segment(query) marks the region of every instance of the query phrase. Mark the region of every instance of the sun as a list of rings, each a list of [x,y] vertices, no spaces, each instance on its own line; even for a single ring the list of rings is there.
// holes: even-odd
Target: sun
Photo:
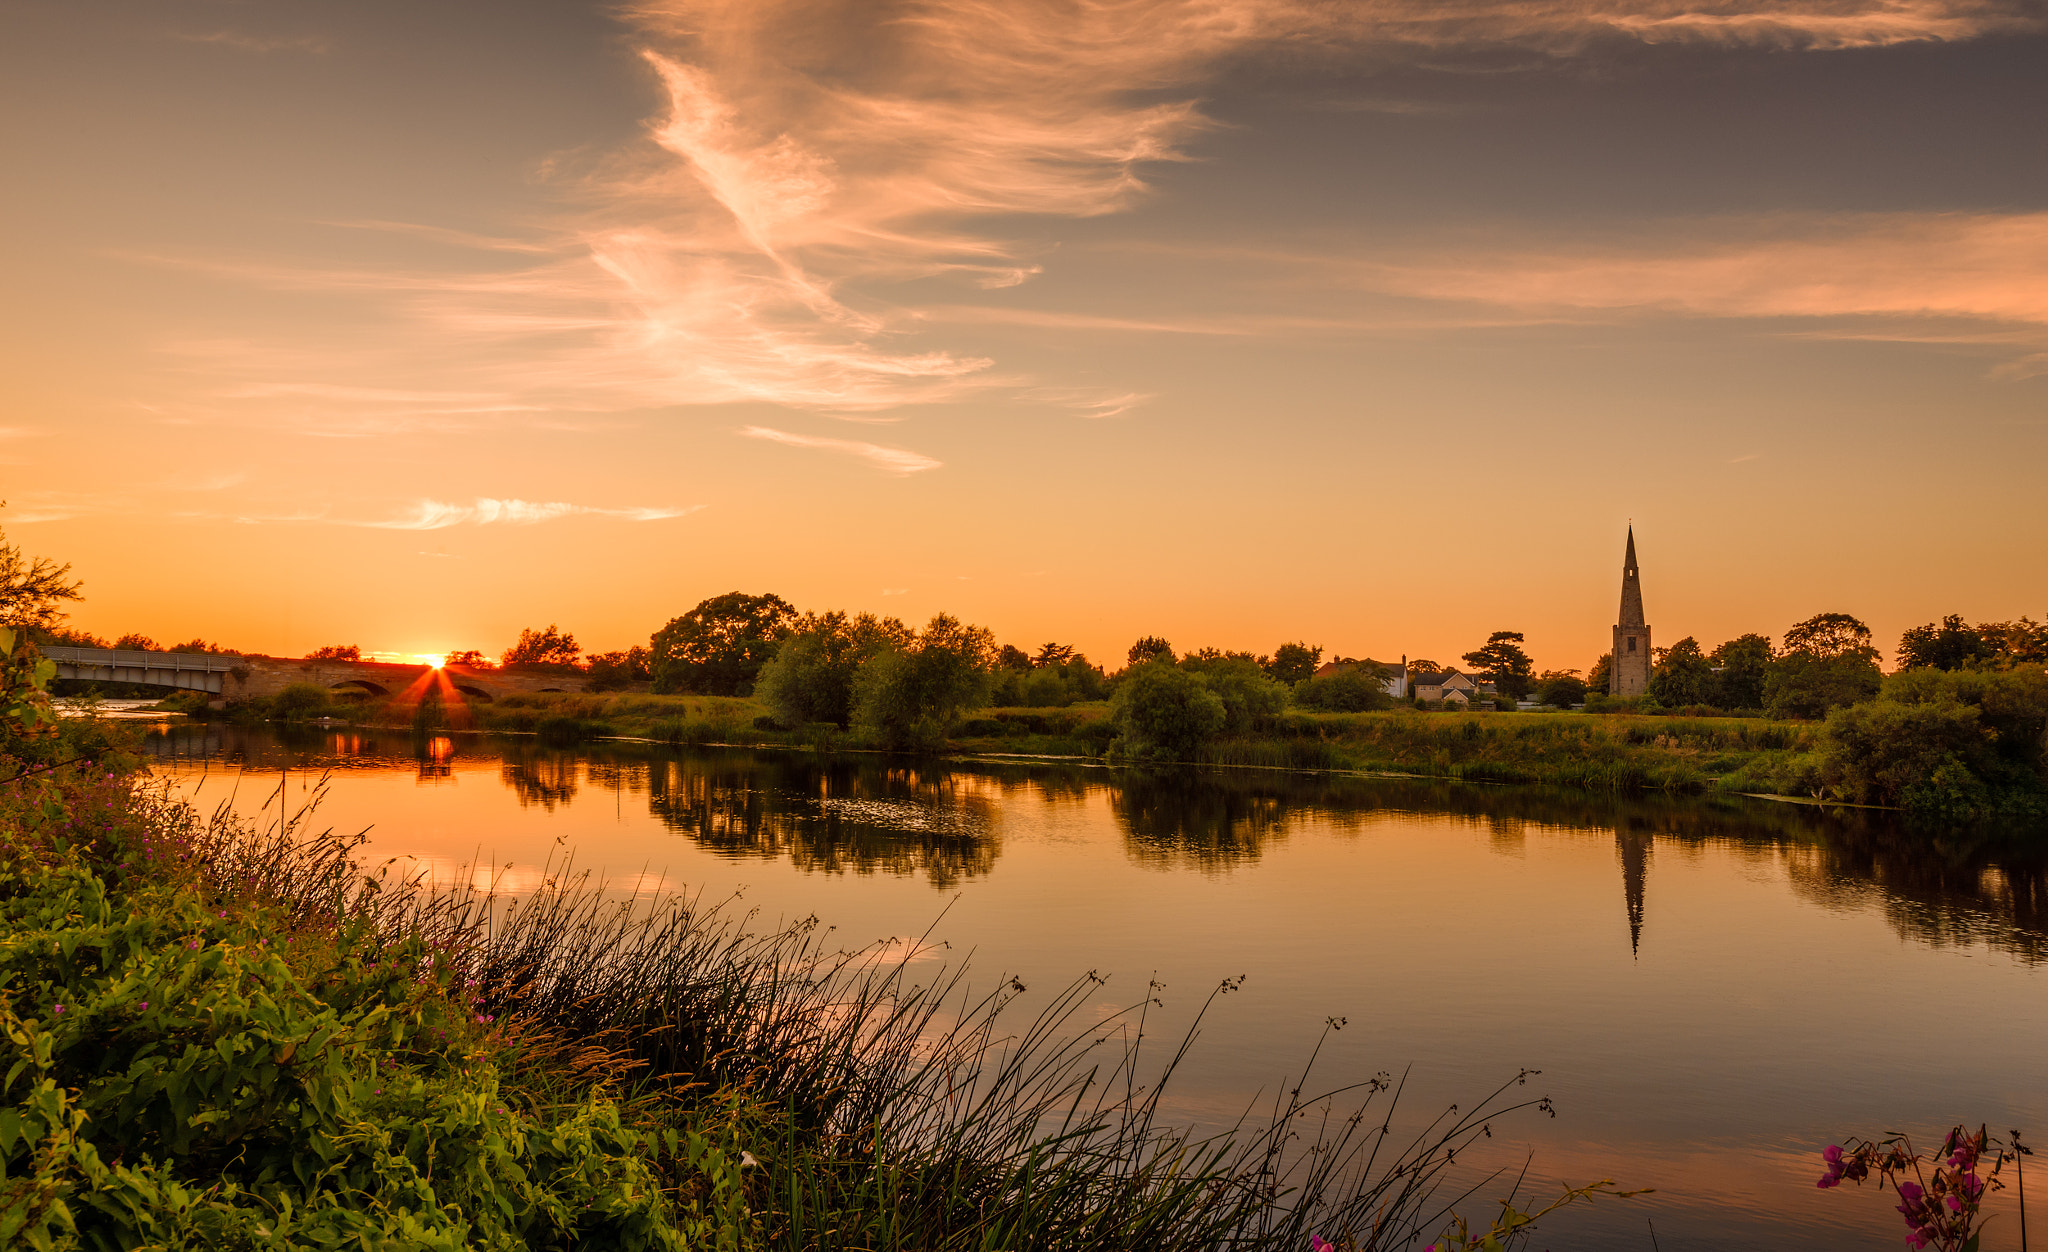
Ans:
[[[441,669],[445,666],[446,660],[445,654],[419,654],[418,658],[431,668],[436,670]]]

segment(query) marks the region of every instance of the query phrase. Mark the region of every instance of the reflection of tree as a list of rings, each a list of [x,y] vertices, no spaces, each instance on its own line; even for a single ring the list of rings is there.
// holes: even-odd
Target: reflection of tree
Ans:
[[[1291,809],[1288,783],[1280,780],[1248,780],[1234,775],[1186,771],[1134,771],[1121,774],[1110,793],[1110,808],[1124,827],[1130,853],[1140,863],[1165,868],[1184,862],[1208,870],[1257,856],[1264,839],[1284,836]]]
[[[514,792],[523,807],[538,804],[551,813],[557,805],[567,806],[575,797],[579,788],[579,763],[574,755],[521,745],[518,749],[507,748],[499,770],[504,784]]]
[[[997,850],[995,803],[975,776],[928,765],[905,766],[869,759],[824,761],[786,754],[711,753],[682,755],[655,763],[649,774],[649,810],[667,827],[725,855],[786,858],[803,870],[831,873],[922,874],[942,890],[992,869]]]

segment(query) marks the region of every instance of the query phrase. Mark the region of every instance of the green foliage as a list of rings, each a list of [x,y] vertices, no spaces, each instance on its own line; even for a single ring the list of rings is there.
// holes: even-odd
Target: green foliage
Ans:
[[[1883,681],[1874,659],[1861,650],[1823,656],[1799,650],[1784,655],[1772,663],[1766,675],[1763,694],[1765,711],[1772,717],[1824,718],[1832,710],[1875,697]]]
[[[1575,670],[1546,671],[1539,677],[1536,690],[1539,700],[1544,704],[1557,708],[1568,708],[1585,702],[1588,697],[1588,685]]]
[[[1696,640],[1689,636],[1667,648],[1658,649],[1648,693],[1662,705],[1678,707],[1711,703],[1714,692],[1713,663],[1705,656]]]
[[[1840,794],[1864,803],[1894,805],[1947,816],[1968,816],[1987,807],[1989,796],[1979,774],[1991,751],[1991,738],[1976,707],[1953,700],[1921,703],[1875,700],[1834,710],[1828,717],[1822,776]]]
[[[127,1247],[590,1248],[680,1249],[702,1245],[718,1225],[709,1216],[673,1213],[650,1161],[660,1145],[624,1121],[617,1103],[592,1095],[547,1105],[506,1087],[485,1025],[464,1009],[454,964],[419,938],[387,940],[370,927],[345,925],[330,933],[300,933],[276,910],[207,898],[141,866],[176,853],[105,787],[74,797],[67,827],[103,830],[97,859],[59,841],[27,847],[16,823],[0,873],[0,1053],[11,1063],[0,1091],[0,1244],[45,1249]],[[713,1193],[736,1193],[737,1164],[700,1141],[691,1145]]]
[[[1223,701],[1226,715],[1222,733],[1239,735],[1263,728],[1287,706],[1289,690],[1268,676],[1257,660],[1239,656],[1227,656],[1217,659],[1192,658],[1182,661],[1181,668],[1201,675],[1212,692]]]
[[[1267,665],[1267,672],[1274,680],[1291,686],[1311,679],[1319,665],[1323,651],[1320,645],[1311,646],[1302,642],[1284,643],[1276,648],[1271,660]]]
[[[852,723],[854,675],[865,662],[886,649],[907,647],[914,642],[915,632],[895,618],[879,618],[866,612],[854,618],[836,610],[822,615],[806,614],[758,673],[754,694],[780,725],[794,727],[814,723],[830,723],[844,729]]]
[[[358,645],[331,645],[319,647],[305,655],[306,660],[328,660],[354,662],[359,662],[363,659]]]
[[[1524,633],[1511,631],[1494,631],[1482,647],[1463,655],[1461,659],[1485,677],[1502,693],[1518,700],[1526,696],[1532,684],[1533,662],[1521,645],[1525,640]]]
[[[755,596],[736,591],[707,599],[656,632],[651,639],[653,689],[658,693],[686,692],[732,696],[750,694],[760,670],[774,653],[777,642],[787,637],[799,623],[796,609],[774,593]]]
[[[964,710],[985,704],[989,688],[988,671],[996,652],[992,634],[984,628],[965,625],[949,615],[938,614],[909,643],[881,649],[861,665],[854,678],[852,724],[887,747],[932,750],[942,746],[949,728]]]
[[[1750,632],[1716,647],[1709,659],[1716,669],[1708,702],[1724,709],[1760,710],[1765,706],[1764,686],[1775,652],[1770,637]]]
[[[1874,663],[1880,658],[1872,643],[1872,632],[1863,622],[1849,614],[1829,612],[1816,615],[1788,628],[1784,637],[1784,648],[1789,653],[1804,653],[1821,658],[1852,656],[1864,657]]]
[[[1296,685],[1293,692],[1293,701],[1301,707],[1329,712],[1361,712],[1391,708],[1395,700],[1384,691],[1377,666],[1360,662],[1326,676],[1310,678]]]
[[[326,688],[311,682],[298,682],[289,685],[270,700],[271,715],[283,721],[306,721],[325,715],[332,707],[332,693]]]
[[[1586,686],[1589,692],[1604,697],[1608,694],[1612,685],[1613,663],[1613,655],[1611,651],[1601,654],[1588,674],[1586,680]]]
[[[140,632],[129,632],[121,635],[115,641],[112,647],[123,650],[156,651],[161,649],[154,639]]]
[[[0,625],[19,631],[51,631],[66,616],[59,603],[82,600],[80,582],[66,578],[72,568],[68,563],[60,566],[45,558],[26,558],[18,546],[9,543],[0,534]]]
[[[542,632],[524,627],[516,643],[502,654],[501,662],[504,667],[547,668],[567,668],[575,665],[582,649],[572,634],[561,631],[551,622]]]
[[[625,650],[589,655],[586,663],[589,676],[585,684],[586,691],[599,692],[620,690],[651,679],[651,654],[647,648],[635,646]]]
[[[1118,728],[1117,754],[1133,759],[1192,760],[1201,747],[1224,731],[1232,716],[1227,704],[1203,675],[1158,658],[1132,668],[1123,677],[1112,700],[1111,716]]]
[[[1131,645],[1127,655],[1127,666],[1134,667],[1156,660],[1164,660],[1170,663],[1176,659],[1170,643],[1161,636],[1146,636],[1140,638]]]

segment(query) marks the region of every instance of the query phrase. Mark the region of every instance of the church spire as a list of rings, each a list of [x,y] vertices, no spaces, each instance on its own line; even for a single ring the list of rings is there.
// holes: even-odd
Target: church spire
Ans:
[[[1646,624],[1641,592],[1632,525],[1629,529],[1622,580],[1620,608],[1618,624],[1623,627],[1641,627]]]

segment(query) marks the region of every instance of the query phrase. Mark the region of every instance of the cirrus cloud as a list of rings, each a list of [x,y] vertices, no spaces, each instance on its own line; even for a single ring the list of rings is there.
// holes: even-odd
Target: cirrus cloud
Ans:
[[[588,516],[645,522],[683,517],[703,507],[669,508],[612,508],[557,502],[529,502],[517,499],[477,498],[468,505],[425,499],[419,500],[408,513],[393,519],[355,523],[369,528],[422,531],[443,529],[460,525],[532,525],[571,517]]]

